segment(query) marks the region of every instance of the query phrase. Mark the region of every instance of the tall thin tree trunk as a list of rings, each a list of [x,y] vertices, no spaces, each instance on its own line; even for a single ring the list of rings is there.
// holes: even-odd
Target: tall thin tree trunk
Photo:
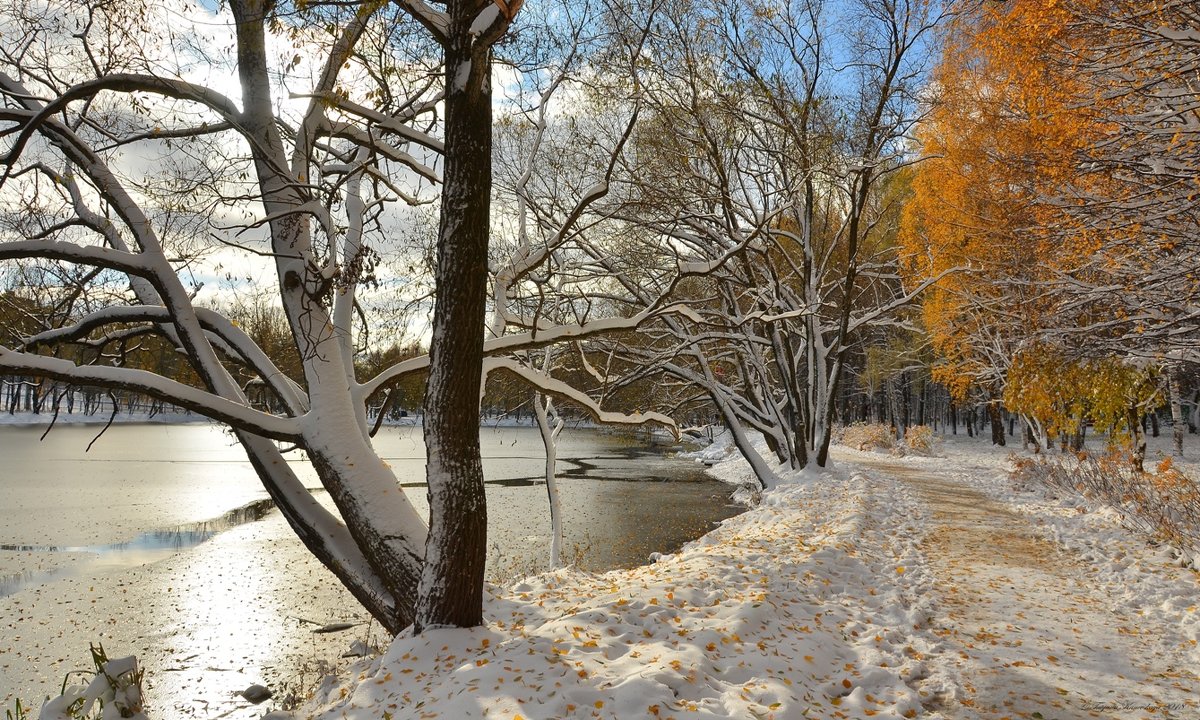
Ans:
[[[561,549],[563,535],[562,531],[561,502],[556,475],[557,440],[565,424],[560,414],[551,425],[550,413],[553,409],[553,401],[539,392],[533,392],[533,401],[537,423],[545,452],[545,466],[544,471],[551,521],[551,542],[549,556],[549,567],[554,570],[562,566]],[[547,367],[549,362],[547,355]]]
[[[926,425],[926,410],[928,390],[928,383],[922,380],[920,393],[918,397],[917,418],[917,425]]]
[[[479,440],[479,420],[488,254],[492,150],[491,52],[472,48],[471,22],[482,5],[479,0],[452,0],[446,5],[451,24],[445,49],[445,163],[435,277],[438,294],[434,309],[429,374],[424,401],[430,527],[418,597],[415,631],[438,626],[468,627],[482,624],[482,597],[486,550],[487,516]]]
[[[1167,369],[1169,403],[1172,418],[1173,444],[1173,454],[1179,457],[1183,457],[1183,446],[1185,427],[1184,415],[1180,391],[1179,368],[1177,364],[1171,364]]]
[[[1137,472],[1144,472],[1144,461],[1146,450],[1146,441],[1142,426],[1143,417],[1139,417],[1139,412],[1136,405],[1131,405],[1126,411],[1126,419],[1128,428],[1131,435],[1131,464]]]

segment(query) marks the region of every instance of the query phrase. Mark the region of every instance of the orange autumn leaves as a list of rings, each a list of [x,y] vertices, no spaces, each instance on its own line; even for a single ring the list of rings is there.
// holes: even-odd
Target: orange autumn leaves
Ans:
[[[973,385],[998,394],[1009,362],[1033,330],[1044,326],[1056,300],[1044,283],[1072,271],[1077,260],[1096,253],[1103,235],[1068,211],[1082,197],[1103,193],[1104,175],[1082,171],[1092,150],[1113,130],[1105,120],[1110,103],[1084,73],[1072,71],[1074,59],[1087,56],[1081,49],[1090,41],[1077,15],[1098,1],[1023,0],[1015,3],[966,4],[945,35],[942,59],[934,75],[929,116],[918,133],[926,160],[917,165],[912,181],[913,195],[902,217],[900,237],[903,270],[911,283],[945,274],[924,300],[925,325],[941,358],[934,377],[963,399]]]

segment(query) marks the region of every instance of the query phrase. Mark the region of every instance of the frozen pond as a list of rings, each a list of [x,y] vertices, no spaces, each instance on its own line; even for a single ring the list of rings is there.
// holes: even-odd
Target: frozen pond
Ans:
[[[0,691],[5,708],[15,696],[37,701],[57,689],[66,671],[84,666],[88,641],[102,641],[111,655],[138,653],[146,667],[148,691],[158,717],[261,717],[265,707],[248,708],[232,692],[263,681],[282,695],[303,691],[355,640],[380,639],[369,622],[344,633],[314,635],[310,631],[323,623],[366,620],[360,608],[301,546],[279,514],[264,506],[266,495],[242,453],[220,429],[205,425],[115,425],[85,454],[96,427],[60,426],[41,442],[37,430],[0,426]],[[668,458],[664,448],[647,448],[642,441],[591,430],[566,430],[559,445],[559,476],[562,489],[566,556],[590,571],[639,564],[653,551],[671,551],[737,511],[726,501],[731,488],[708,478],[694,463]],[[500,582],[540,567],[548,548],[549,528],[539,435],[531,428],[483,428],[482,436],[491,520],[489,575]],[[375,441],[418,507],[424,510],[423,455],[419,427],[385,428]]]

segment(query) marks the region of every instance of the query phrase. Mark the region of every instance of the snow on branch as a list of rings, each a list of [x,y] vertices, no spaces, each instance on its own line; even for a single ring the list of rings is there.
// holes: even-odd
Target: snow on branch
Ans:
[[[207,107],[226,121],[237,125],[240,118],[240,112],[236,104],[226,96],[210,88],[175,79],[135,74],[115,74],[76,84],[40,108],[25,124],[10,150],[0,161],[11,168],[16,158],[20,157],[29,141],[49,119],[75,101],[89,99],[104,91],[111,91],[128,93],[142,91],[199,103]],[[21,85],[4,73],[0,73],[0,82],[7,88]]]
[[[365,106],[339,94],[330,92],[320,95],[319,99],[349,114],[357,116],[369,121],[375,128],[396,134],[406,141],[417,144],[439,153],[444,153],[445,147],[444,141],[410,126],[402,119]],[[305,97],[293,93],[293,97]]]
[[[309,403],[302,390],[280,370],[265,352],[243,331],[221,314],[206,308],[195,308],[196,315],[205,331],[212,334],[211,340],[215,340],[223,352],[250,367],[276,392],[292,414],[299,415],[307,411]],[[23,344],[26,350],[58,343],[77,342],[99,327],[110,324],[143,322],[161,324],[172,324],[174,319],[169,309],[162,306],[110,306],[85,316],[73,324],[45,331],[28,337]]]
[[[468,32],[473,39],[473,45],[477,48],[487,47],[495,43],[507,31],[523,4],[524,0],[493,0],[492,4],[484,7],[474,18]]]
[[[682,315],[698,321],[698,317],[687,305],[681,303],[659,308],[650,308],[630,317],[613,317],[594,320],[579,324],[569,324],[537,329],[488,339],[484,341],[484,352],[487,357],[544,347],[562,342],[573,341],[616,332],[634,330],[653,319],[665,316]],[[426,355],[400,362],[388,368],[358,387],[360,400],[365,400],[391,383],[406,375],[426,369],[430,363]]]
[[[0,260],[31,258],[41,258],[65,261],[71,263],[101,267],[137,276],[148,277],[154,275],[154,268],[140,255],[101,246],[84,246],[62,241],[42,240],[0,242]]]
[[[327,129],[332,136],[351,141],[358,145],[375,151],[388,160],[404,165],[422,177],[434,183],[441,183],[441,176],[435,169],[427,165],[412,155],[385,141],[361,127],[347,123],[330,123]]]
[[[947,276],[966,270],[962,267],[953,267],[924,280],[913,289],[897,297],[891,301],[880,305],[861,315],[853,316],[847,324],[847,331],[852,333],[860,328],[869,326],[880,322],[882,318],[899,309],[914,302],[921,294]]]
[[[508,357],[493,357],[485,360],[484,365],[485,375],[495,370],[504,370],[514,375],[542,393],[578,405],[598,422],[608,424],[641,426],[652,423],[660,425],[672,432],[677,441],[680,436],[676,423],[670,418],[658,412],[628,414],[602,410],[598,404],[589,396],[566,383]]]
[[[74,384],[87,385],[138,392],[194,411],[235,428],[273,439],[294,442],[301,440],[301,426],[296,419],[279,417],[258,411],[236,402],[212,394],[206,391],[143,370],[106,366],[80,366],[66,360],[16,351],[0,345],[0,369],[15,373],[41,376]]]

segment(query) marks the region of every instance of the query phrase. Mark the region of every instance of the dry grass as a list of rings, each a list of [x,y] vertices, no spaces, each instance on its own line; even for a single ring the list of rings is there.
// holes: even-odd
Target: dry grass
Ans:
[[[873,424],[861,423],[854,423],[843,428],[839,442],[844,445],[861,451],[890,450],[896,446],[896,440],[893,429],[889,425],[878,423]]]
[[[930,456],[935,454],[937,439],[931,427],[923,425],[911,426],[906,430],[903,441],[896,440],[896,429],[889,425],[880,423],[856,423],[843,427],[835,439],[838,443],[862,451],[887,451],[894,455],[911,455]]]
[[[1058,457],[1014,458],[1013,478],[1019,482],[1039,484],[1110,506],[1118,511],[1129,528],[1157,541],[1168,543],[1182,552],[1185,562],[1193,562],[1200,553],[1200,482],[1184,473],[1167,458],[1160,462],[1152,472],[1138,472],[1122,453],[1110,453],[1103,456],[1069,455]]]

